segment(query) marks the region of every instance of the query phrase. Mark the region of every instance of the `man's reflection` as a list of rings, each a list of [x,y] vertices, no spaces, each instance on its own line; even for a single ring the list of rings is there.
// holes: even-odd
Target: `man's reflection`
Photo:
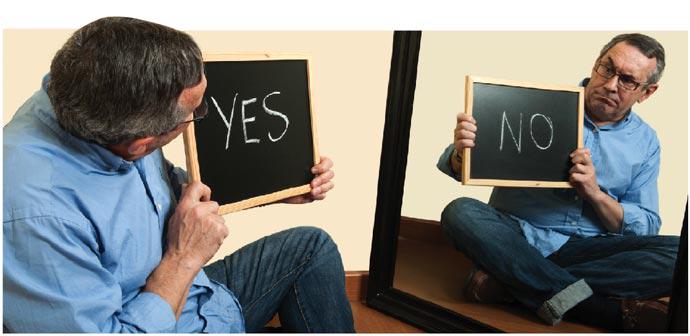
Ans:
[[[496,187],[488,205],[473,199],[459,198],[446,205],[441,220],[443,230],[457,248],[473,260],[478,268],[471,273],[465,292],[468,300],[491,303],[516,300],[534,311],[547,323],[555,325],[564,317],[618,331],[663,331],[666,327],[667,303],[656,298],[670,295],[673,271],[679,240],[677,236],[659,236],[660,220],[658,209],[657,179],[659,171],[660,146],[655,131],[630,109],[634,104],[643,102],[655,92],[665,64],[664,48],[654,39],[640,34],[625,34],[614,37],[603,49],[592,67],[591,77],[582,81],[585,91],[584,147],[571,152],[570,181],[575,188],[571,190]],[[462,149],[473,147],[478,126],[471,116],[461,113],[457,119],[453,143],[441,155],[437,168],[459,180],[462,163]]]

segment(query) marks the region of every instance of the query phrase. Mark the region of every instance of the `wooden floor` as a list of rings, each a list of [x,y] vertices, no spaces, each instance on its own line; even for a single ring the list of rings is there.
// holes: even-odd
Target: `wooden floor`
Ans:
[[[484,304],[469,302],[463,298],[462,291],[470,270],[473,266],[470,260],[451,246],[444,238],[437,222],[427,221],[422,224],[418,221],[405,223],[404,219],[400,227],[400,237],[398,241],[398,252],[396,260],[396,270],[393,287],[477,321],[505,332],[532,333],[599,333],[605,330],[567,321],[563,321],[555,326],[546,325],[535,314],[519,304]]]

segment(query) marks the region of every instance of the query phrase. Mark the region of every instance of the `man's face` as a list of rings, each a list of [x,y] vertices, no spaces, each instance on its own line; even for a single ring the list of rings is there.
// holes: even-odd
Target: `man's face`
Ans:
[[[658,86],[657,84],[645,84],[656,67],[656,59],[647,57],[635,47],[622,42],[615,45],[602,56],[595,64],[591,74],[591,79],[585,89],[585,104],[588,115],[600,126],[618,121],[625,117],[627,111],[637,102],[642,102],[655,92]],[[634,89],[625,88],[620,83],[622,77],[629,82],[643,83]],[[597,68],[600,64],[608,68],[611,74],[609,79],[597,72]]]

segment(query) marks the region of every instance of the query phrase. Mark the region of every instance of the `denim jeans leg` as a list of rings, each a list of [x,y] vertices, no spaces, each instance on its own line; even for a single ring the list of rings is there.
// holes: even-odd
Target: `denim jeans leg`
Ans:
[[[584,281],[575,277],[565,270],[542,256],[540,252],[530,245],[525,238],[518,222],[511,217],[482,202],[468,198],[459,198],[447,205],[442,214],[441,221],[443,230],[457,249],[464,253],[479,266],[505,285],[507,290],[520,302],[530,308],[535,310],[540,317],[550,324],[558,323],[565,312],[581,301],[592,295],[592,291]]]
[[[594,291],[598,295],[632,299],[647,299],[670,295],[672,286],[672,278],[678,249],[679,237],[675,236],[634,236],[609,235],[589,238],[572,238],[560,249],[548,258],[565,268],[570,273],[579,278],[584,278]]]
[[[354,326],[350,304],[345,292],[345,276],[340,255],[335,244],[325,232],[318,228],[300,227],[280,232],[263,238],[244,247],[223,259],[203,268],[209,278],[226,285],[238,298],[242,306],[247,332],[259,332],[277,311],[280,316],[281,324],[285,329],[295,332],[354,332]]]

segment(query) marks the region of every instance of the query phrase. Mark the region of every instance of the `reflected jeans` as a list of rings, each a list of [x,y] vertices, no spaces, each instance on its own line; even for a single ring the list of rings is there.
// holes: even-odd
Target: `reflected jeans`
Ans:
[[[223,259],[206,266],[204,270],[208,277],[227,286],[237,296],[242,308],[247,332],[261,332],[268,321],[278,312],[282,328],[292,332],[354,332],[354,324],[350,304],[345,291],[345,276],[340,255],[334,242],[322,229],[308,227],[299,227],[280,232],[263,238],[244,247]]]
[[[572,237],[557,251],[546,258],[527,242],[517,221],[511,217],[482,202],[468,198],[459,198],[447,205],[442,214],[441,221],[443,231],[457,249],[465,254],[481,268],[501,282],[517,301],[536,311],[539,316],[549,324],[557,324],[568,310],[594,293],[603,296],[636,299],[647,299],[670,295],[673,274],[679,241],[678,236],[636,236],[608,235],[585,238]]]

